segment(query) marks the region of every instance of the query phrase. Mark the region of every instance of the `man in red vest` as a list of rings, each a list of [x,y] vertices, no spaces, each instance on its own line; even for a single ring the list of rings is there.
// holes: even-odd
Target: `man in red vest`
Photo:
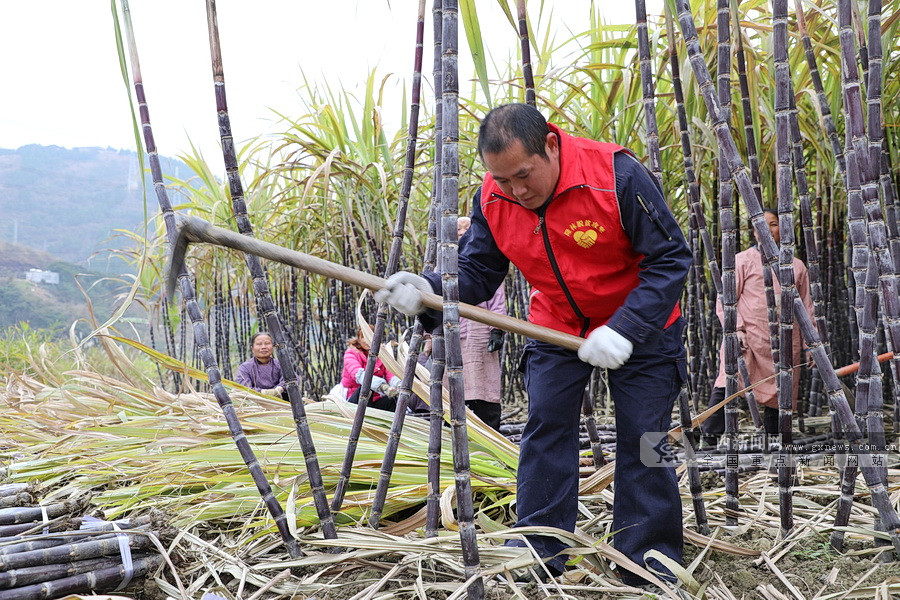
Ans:
[[[582,393],[594,367],[606,368],[616,417],[615,496],[612,527],[615,547],[637,563],[668,574],[661,562],[643,557],[652,548],[681,563],[683,543],[681,501],[672,460],[642,460],[641,449],[658,443],[670,426],[673,403],[687,377],[678,300],[693,258],[654,176],[624,147],[571,136],[548,124],[537,109],[520,103],[497,107],[482,120],[477,148],[488,171],[475,198],[470,228],[459,242],[459,300],[473,305],[490,298],[505,278],[512,261],[532,286],[529,321],[586,338],[578,353],[534,339],[527,344],[520,364],[529,398],[529,416],[521,439],[516,498],[517,526],[552,526],[573,532],[577,520],[579,432]],[[426,329],[441,324],[440,312],[423,309],[419,290],[441,294],[440,274],[417,275],[404,272],[393,275],[375,297],[407,314],[420,314]],[[554,537],[527,536],[553,573],[564,571],[567,547]],[[647,582],[626,570],[620,570],[624,584],[640,585]]]

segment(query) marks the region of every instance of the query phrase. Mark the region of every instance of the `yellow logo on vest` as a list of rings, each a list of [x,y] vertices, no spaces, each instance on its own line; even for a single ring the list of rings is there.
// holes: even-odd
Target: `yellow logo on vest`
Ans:
[[[604,227],[597,222],[586,219],[573,222],[564,230],[564,234],[569,237],[573,238],[577,245],[586,249],[591,247],[597,242],[598,236],[606,231]]]

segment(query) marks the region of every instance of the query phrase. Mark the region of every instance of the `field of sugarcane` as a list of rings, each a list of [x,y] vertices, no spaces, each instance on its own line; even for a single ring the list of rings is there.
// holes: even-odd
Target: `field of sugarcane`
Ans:
[[[384,74],[372,72],[360,97],[328,84],[303,82],[299,114],[284,114],[282,135],[235,143],[242,115],[229,113],[215,1],[207,0],[213,93],[226,174],[216,175],[197,152],[183,156],[197,176],[177,182],[162,171],[152,133],[153,88],[145,89],[127,3],[113,4],[123,73],[133,85],[134,119],[160,208],[132,256],[138,276],[122,302],[146,307],[149,327],[141,331],[111,315],[97,315],[91,339],[50,340],[26,328],[4,332],[0,345],[0,599],[108,596],[147,599],[628,598],[643,592],[620,583],[613,568],[632,570],[661,585],[660,596],[718,599],[900,598],[900,360],[890,353],[900,342],[898,192],[900,177],[900,2],[846,0],[668,0],[663,14],[647,16],[643,0],[635,0],[636,25],[607,26],[592,3],[585,2],[583,31],[555,34],[549,8],[537,2],[476,3],[478,11],[505,10],[510,24],[504,31],[481,31],[474,1],[436,0],[409,17],[409,45],[411,69],[402,106],[383,103]],[[660,581],[611,547],[615,426],[602,372],[596,373],[585,396],[580,518],[575,532],[551,531],[573,547],[570,571],[537,583],[542,566],[527,549],[502,547],[514,537],[517,447],[527,403],[517,363],[526,339],[510,333],[502,348],[504,421],[498,434],[464,409],[455,279],[456,217],[467,213],[484,170],[475,150],[479,119],[492,107],[509,101],[532,103],[566,132],[625,145],[659,178],[696,259],[682,299],[690,374],[673,417],[669,441],[681,475],[686,553],[677,588]],[[443,272],[445,328],[434,331],[432,369],[416,363],[424,333],[419,322],[377,305],[358,284],[212,244],[191,243],[184,264],[168,264],[185,216],[381,278],[399,270]],[[776,353],[783,445],[754,445],[760,425],[739,353],[736,329],[735,252],[749,247],[756,231],[768,276],[781,282],[781,295],[768,294],[773,348],[791,348],[791,336],[803,336],[810,362],[791,365],[791,352]],[[249,357],[248,338],[262,329],[272,333],[286,380],[287,402],[234,384],[237,365]],[[372,346],[359,407],[328,394],[340,378],[342,354],[359,325]],[[724,344],[726,435],[718,448],[698,450],[694,433],[702,421]],[[366,407],[375,355],[403,378],[397,415]],[[506,283],[508,314],[524,320],[530,289],[513,270]],[[815,319],[809,319],[793,284],[793,256],[808,264]],[[487,64],[481,40],[508,37],[509,63]],[[776,246],[761,214],[764,206],[778,210],[782,241]],[[430,404],[429,414],[405,415],[413,394]],[[459,71],[458,53],[472,53],[474,73]],[[800,406],[790,411],[792,378],[800,379]],[[400,116],[397,132],[382,125],[386,113]],[[168,198],[175,189],[191,200],[174,208]],[[716,297],[722,300],[724,322],[716,318]]]

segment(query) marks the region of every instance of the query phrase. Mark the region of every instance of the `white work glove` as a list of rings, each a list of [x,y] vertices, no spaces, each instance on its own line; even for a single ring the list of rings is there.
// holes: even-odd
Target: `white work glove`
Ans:
[[[401,378],[397,376],[393,376],[390,381],[389,383],[391,387],[398,387],[400,386],[402,382]]]
[[[261,389],[259,392],[266,395],[279,396],[284,392],[282,386],[277,386],[273,388]]]
[[[373,374],[371,381],[370,388],[372,390],[378,390],[379,386],[383,385],[387,386],[387,381],[383,378],[379,376]],[[356,382],[361,385],[366,370],[361,368],[356,371],[355,378]]]
[[[425,278],[409,272],[402,271],[392,275],[387,279],[384,287],[374,293],[374,299],[380,303],[386,303],[405,315],[412,316],[419,314],[424,310],[420,292],[432,293],[433,289]]]
[[[597,367],[612,369],[616,369],[622,366],[632,354],[633,344],[627,339],[609,327],[604,325],[594,330],[583,342],[578,352],[579,359]]]

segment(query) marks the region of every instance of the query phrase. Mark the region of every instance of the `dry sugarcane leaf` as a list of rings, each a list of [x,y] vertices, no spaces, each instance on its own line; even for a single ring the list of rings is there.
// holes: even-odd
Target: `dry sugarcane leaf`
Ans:
[[[715,550],[739,556],[755,557],[760,556],[761,551],[745,548],[706,536],[686,527],[684,530],[684,536],[687,541],[697,546],[702,547],[708,546]]]

